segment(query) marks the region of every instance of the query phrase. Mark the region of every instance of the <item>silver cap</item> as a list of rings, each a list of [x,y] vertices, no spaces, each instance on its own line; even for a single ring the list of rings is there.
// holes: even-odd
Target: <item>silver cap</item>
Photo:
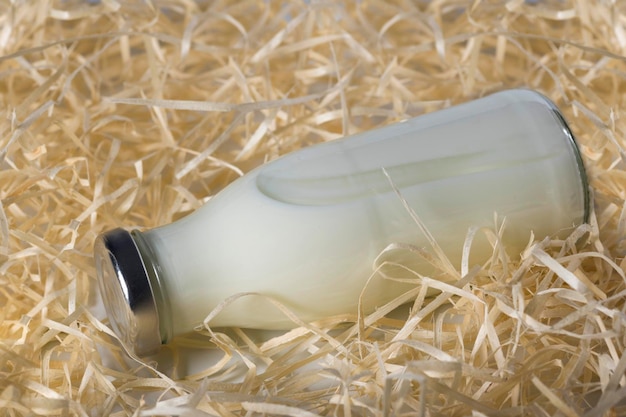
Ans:
[[[130,232],[118,228],[102,234],[97,238],[94,248],[94,254],[99,285],[101,296],[113,330],[127,346],[131,348],[139,356],[149,355],[157,352],[162,342],[159,327],[158,311],[146,266],[135,241]]]

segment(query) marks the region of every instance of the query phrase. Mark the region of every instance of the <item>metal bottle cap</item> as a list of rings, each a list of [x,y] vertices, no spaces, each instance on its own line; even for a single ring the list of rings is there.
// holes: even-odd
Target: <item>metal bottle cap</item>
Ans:
[[[126,345],[133,349],[136,354],[140,356],[152,354],[157,352],[162,342],[159,327],[159,320],[156,302],[144,261],[138,248],[132,236],[128,231],[119,228],[101,234],[95,242],[94,253],[99,286],[104,305],[114,331]]]

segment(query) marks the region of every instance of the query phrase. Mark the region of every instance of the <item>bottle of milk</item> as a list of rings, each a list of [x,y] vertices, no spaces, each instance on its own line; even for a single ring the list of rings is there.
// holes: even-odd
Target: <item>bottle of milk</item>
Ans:
[[[138,355],[151,354],[175,335],[196,328],[214,308],[228,298],[245,292],[211,320],[210,325],[268,329],[290,328],[295,324],[270,301],[279,302],[305,322],[340,314],[356,313],[359,302],[366,313],[419,284],[418,275],[447,279],[428,259],[409,251],[384,250],[394,244],[409,244],[424,250],[432,249],[425,232],[434,238],[454,267],[459,267],[464,240],[469,227],[494,227],[494,215],[506,222],[502,242],[512,257],[526,246],[532,230],[535,237],[564,236],[588,218],[590,202],[584,166],[574,138],[559,110],[546,97],[529,90],[511,90],[371,131],[303,149],[263,165],[232,183],[197,211],[171,224],[145,231],[115,229],[100,236],[94,246],[100,289],[113,329]],[[471,248],[471,264],[485,262],[494,249],[487,239],[476,239]],[[375,264],[403,265],[386,271],[384,278],[376,279]]]

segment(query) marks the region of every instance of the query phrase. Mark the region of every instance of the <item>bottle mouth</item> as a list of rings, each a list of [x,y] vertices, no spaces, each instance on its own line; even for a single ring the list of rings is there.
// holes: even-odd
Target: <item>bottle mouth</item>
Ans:
[[[136,243],[128,231],[121,229],[115,229],[102,234],[96,239],[94,247],[94,255],[100,292],[112,328],[122,342],[136,354],[140,356],[144,356],[157,353],[161,345],[158,311],[146,267]]]

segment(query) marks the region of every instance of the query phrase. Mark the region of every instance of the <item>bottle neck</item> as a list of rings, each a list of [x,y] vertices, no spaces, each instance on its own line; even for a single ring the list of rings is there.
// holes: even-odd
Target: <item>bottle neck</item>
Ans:
[[[172,337],[172,330],[171,309],[169,301],[166,295],[167,291],[164,279],[164,273],[158,262],[158,258],[145,235],[137,230],[133,230],[131,234],[143,260],[149,280],[157,310],[158,316],[160,336],[162,344],[168,343]]]

